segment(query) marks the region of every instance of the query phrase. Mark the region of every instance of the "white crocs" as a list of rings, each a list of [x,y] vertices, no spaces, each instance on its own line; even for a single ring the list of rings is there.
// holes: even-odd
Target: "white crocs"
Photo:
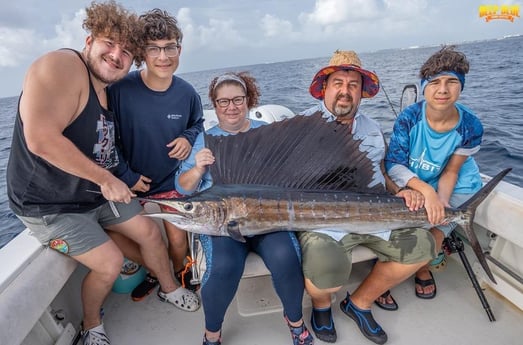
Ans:
[[[175,290],[169,293],[163,293],[160,288],[158,291],[158,296],[163,302],[167,302],[172,304],[181,310],[193,312],[199,309],[200,305],[200,301],[198,295],[191,291],[182,287],[180,287]]]

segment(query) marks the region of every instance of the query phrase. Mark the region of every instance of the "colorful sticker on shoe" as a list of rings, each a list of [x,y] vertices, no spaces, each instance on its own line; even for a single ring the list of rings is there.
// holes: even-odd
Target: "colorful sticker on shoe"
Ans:
[[[54,239],[49,241],[49,247],[59,252],[64,254],[68,254],[69,250],[69,246],[67,242],[65,240],[61,239]]]

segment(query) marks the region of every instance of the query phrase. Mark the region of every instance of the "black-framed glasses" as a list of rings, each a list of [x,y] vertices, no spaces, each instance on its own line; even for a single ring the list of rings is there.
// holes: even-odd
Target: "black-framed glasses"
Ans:
[[[218,99],[215,101],[218,106],[222,108],[226,108],[232,102],[235,106],[239,106],[245,103],[246,96],[237,96],[231,99],[225,98]]]
[[[180,45],[176,44],[171,44],[163,47],[151,45],[150,46],[146,46],[145,50],[146,54],[150,57],[156,57],[160,56],[162,50],[163,50],[166,56],[169,57],[175,57],[179,55],[179,49]]]

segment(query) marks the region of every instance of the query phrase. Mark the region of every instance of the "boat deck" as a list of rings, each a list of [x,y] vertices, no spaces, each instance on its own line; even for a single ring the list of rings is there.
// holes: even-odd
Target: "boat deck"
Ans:
[[[486,287],[484,291],[497,322],[490,322],[458,257],[455,253],[449,258],[447,267],[444,271],[434,273],[438,289],[436,299],[424,300],[415,297],[413,279],[409,279],[391,291],[399,305],[399,310],[392,312],[373,307],[374,316],[388,334],[388,344],[420,344],[471,345],[494,343],[508,345],[522,344],[523,334],[523,312],[494,291]],[[105,326],[113,345],[146,344],[201,344],[204,325],[203,309],[193,313],[180,311],[173,306],[162,302],[153,294],[140,302],[133,302],[129,295],[112,293],[105,304]],[[277,301],[273,300],[274,293],[267,277],[242,279],[242,285],[229,309],[223,326],[222,341],[223,345],[260,345],[291,344],[290,336]],[[346,289],[342,289],[337,295],[333,307],[334,319],[338,334],[337,344],[343,345],[374,344],[361,335],[354,322],[340,311],[339,303],[344,297]],[[251,303],[260,306],[262,313],[244,317],[244,305],[238,305],[237,301],[247,297],[249,286],[258,288],[258,298],[251,298]],[[372,264],[368,261],[354,265],[351,284],[346,287],[352,292],[369,270]],[[304,317],[308,326],[311,312],[309,300],[304,297]],[[268,306],[277,309],[269,313],[265,312]],[[316,344],[324,343],[316,339]]]
[[[399,305],[399,310],[392,312],[373,307],[374,316],[388,334],[388,345],[424,345],[470,345],[489,344],[518,345],[523,344],[523,237],[521,230],[523,219],[523,189],[502,182],[479,209],[475,219],[475,231],[484,249],[513,273],[513,277],[488,262],[498,282],[495,288],[485,283],[485,296],[497,321],[491,323],[457,254],[449,258],[446,270],[434,273],[438,289],[436,299],[423,300],[415,297],[413,278],[409,279],[392,290],[394,296]],[[81,322],[80,297],[80,284],[87,269],[78,264],[69,265],[72,261],[49,249],[43,250],[33,237],[24,232],[26,239],[15,241],[2,253],[6,263],[12,262],[19,252],[29,256],[13,267],[14,276],[5,281],[0,306],[0,345],[69,345],[70,341],[56,342],[57,336],[73,337]],[[204,327],[203,309],[193,313],[184,312],[169,304],[161,302],[154,294],[139,302],[133,302],[128,294],[111,293],[104,304],[106,329],[113,345],[126,345],[201,344]],[[223,345],[291,345],[291,339],[269,277],[264,275],[242,279],[238,292],[227,313],[223,327]],[[340,311],[339,303],[345,296],[345,290],[353,291],[371,269],[371,261],[363,261],[354,265],[350,284],[338,293],[333,304],[334,319],[338,333],[337,345],[371,345],[374,344],[362,336],[355,323]],[[469,258],[481,281],[484,275],[469,247],[465,246]],[[304,297],[304,317],[308,325],[311,311],[309,298]],[[64,333],[54,322],[59,314],[61,323],[74,329]],[[55,332],[59,334],[46,341],[45,336]],[[24,253],[33,246],[34,254]],[[69,267],[72,275],[63,267]],[[324,343],[317,339],[316,345]]]

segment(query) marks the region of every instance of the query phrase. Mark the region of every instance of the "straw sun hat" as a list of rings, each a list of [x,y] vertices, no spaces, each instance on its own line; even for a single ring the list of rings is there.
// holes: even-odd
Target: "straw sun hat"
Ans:
[[[360,73],[363,77],[362,98],[370,98],[376,95],[379,90],[379,80],[377,75],[365,69],[361,68],[361,62],[357,55],[354,51],[344,51],[336,50],[330,61],[328,66],[323,68],[318,72],[316,74],[310,86],[309,91],[314,98],[322,100],[324,97],[324,86],[329,75],[340,70],[355,71]]]

